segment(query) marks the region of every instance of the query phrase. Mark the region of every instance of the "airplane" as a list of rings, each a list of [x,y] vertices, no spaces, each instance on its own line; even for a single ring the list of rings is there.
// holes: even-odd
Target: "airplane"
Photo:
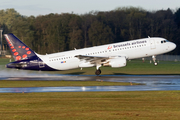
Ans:
[[[14,35],[11,33],[7,34],[4,34],[12,55],[15,61],[7,64],[6,67],[9,68],[13,68],[27,70],[51,71],[55,71],[68,70],[78,68],[92,67],[96,66],[96,69],[95,74],[100,76],[101,72],[100,67],[103,66],[109,66],[113,68],[125,67],[127,63],[127,60],[147,57],[152,56],[154,63],[154,65],[157,65],[156,58],[157,55],[166,53],[171,51],[175,49],[176,48],[176,44],[165,39],[166,38],[156,37],[151,37],[134,40],[103,45],[86,48],[67,51],[49,54],[43,55],[38,54],[32,50]]]

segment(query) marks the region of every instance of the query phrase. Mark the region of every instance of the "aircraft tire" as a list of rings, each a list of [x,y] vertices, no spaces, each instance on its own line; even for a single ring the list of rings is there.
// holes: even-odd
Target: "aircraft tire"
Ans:
[[[95,71],[95,73],[96,75],[100,75],[101,74],[101,70],[99,69]]]
[[[153,64],[156,66],[159,64],[156,62]]]

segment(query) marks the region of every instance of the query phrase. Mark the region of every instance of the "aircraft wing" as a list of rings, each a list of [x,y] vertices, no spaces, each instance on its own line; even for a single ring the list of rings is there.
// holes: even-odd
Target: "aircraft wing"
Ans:
[[[74,56],[78,58],[82,61],[85,60],[86,62],[90,62],[91,64],[98,63],[102,63],[109,59],[109,57],[96,56],[92,56],[80,55],[78,55]]]

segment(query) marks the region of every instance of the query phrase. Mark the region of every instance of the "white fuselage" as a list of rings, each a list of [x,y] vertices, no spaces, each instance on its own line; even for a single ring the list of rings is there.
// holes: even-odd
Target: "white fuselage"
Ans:
[[[124,57],[127,59],[134,59],[146,57],[151,56],[155,56],[161,54],[166,53],[173,50],[176,46],[174,43],[170,42],[163,38],[154,37],[152,38],[147,38],[122,42],[104,45],[91,47],[87,48],[74,50],[56,53],[52,54],[42,55],[37,55],[42,61],[50,67],[57,70],[67,70],[77,68],[81,66],[78,66],[87,60],[81,60],[76,57],[78,55],[90,56],[97,57],[108,57],[110,58],[118,56]],[[96,64],[95,64],[91,66],[96,66]]]

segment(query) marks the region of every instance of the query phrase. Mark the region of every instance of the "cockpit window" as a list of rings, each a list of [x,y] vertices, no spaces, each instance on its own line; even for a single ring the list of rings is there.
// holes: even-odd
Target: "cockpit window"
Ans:
[[[161,43],[165,43],[169,41],[168,40],[165,40],[161,41]]]

